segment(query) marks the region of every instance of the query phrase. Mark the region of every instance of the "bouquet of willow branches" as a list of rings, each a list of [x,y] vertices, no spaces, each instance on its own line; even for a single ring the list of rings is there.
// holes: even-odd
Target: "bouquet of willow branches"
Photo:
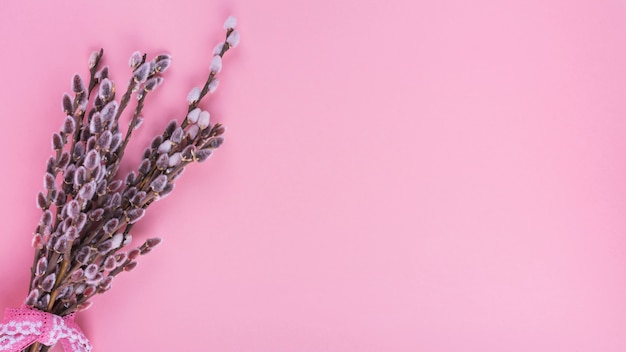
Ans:
[[[52,135],[53,155],[48,159],[43,180],[44,190],[37,195],[37,205],[43,211],[32,241],[35,251],[29,290],[24,307],[6,312],[4,324],[0,324],[0,351],[46,351],[53,343],[62,342],[65,350],[88,351],[91,347],[71,318],[73,314],[89,307],[93,296],[109,290],[115,277],[122,272],[132,270],[137,264],[138,256],[149,253],[161,240],[153,237],[135,249],[129,249],[132,226],[142,218],[148,206],[172,192],[175,181],[189,163],[205,161],[222,143],[225,129],[220,123],[211,124],[209,112],[197,108],[202,99],[218,87],[216,75],[221,71],[223,54],[238,44],[239,36],[233,16],[225,21],[226,38],[214,48],[209,77],[202,88],[193,88],[187,96],[188,110],[183,122],[171,121],[162,134],[156,136],[145,150],[137,170],[120,177],[118,170],[133,131],[141,125],[143,108],[147,98],[163,81],[162,75],[171,64],[171,57],[164,53],[148,61],[145,55],[135,52],[129,60],[132,76],[120,101],[116,101],[116,86],[108,77],[108,67],[100,67],[103,51],[94,52],[89,59],[89,78],[87,86],[77,73],[72,80],[73,97],[65,93],[62,100],[63,111],[66,116],[59,132]],[[136,105],[125,133],[120,128],[120,116],[131,105]]]

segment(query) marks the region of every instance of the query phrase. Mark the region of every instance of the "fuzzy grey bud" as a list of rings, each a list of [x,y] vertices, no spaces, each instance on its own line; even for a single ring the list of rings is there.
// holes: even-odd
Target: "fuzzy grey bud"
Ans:
[[[110,239],[101,243],[97,248],[99,254],[103,255],[114,249],[113,246],[112,242]]]
[[[174,132],[178,125],[178,121],[174,119],[175,120],[171,120],[166,127],[164,133],[164,137],[166,137],[171,136],[173,132]]]
[[[62,109],[64,113],[68,115],[73,113],[73,103],[71,97],[66,93],[64,93],[62,100]]]
[[[135,51],[131,56],[129,60],[129,67],[134,70],[140,65],[143,60],[143,56],[142,55],[139,51]]]
[[[144,83],[147,79],[150,72],[150,64],[148,63],[144,63],[136,69],[134,70],[133,75],[133,79],[138,83]]]
[[[153,67],[154,72],[158,73],[162,73],[166,71],[169,67],[171,64],[171,59],[169,59],[165,58],[155,63],[154,68]]]
[[[112,286],[113,277],[109,276],[109,277],[104,278],[101,282],[99,286],[102,293],[103,292],[108,291]]]
[[[168,179],[166,175],[160,175],[154,179],[151,183],[150,186],[153,191],[158,193],[162,191],[165,187],[167,185]]]
[[[91,285],[86,287],[83,293],[83,296],[88,297],[93,296],[97,291],[96,287]],[[83,310],[87,309],[91,306],[91,302],[84,302],[86,303],[81,303],[80,309]]]
[[[59,253],[63,253],[68,249],[69,241],[69,236],[65,235],[58,237],[53,247],[54,250]]]
[[[94,195],[96,191],[96,182],[92,180],[82,186],[78,193],[78,197],[81,199],[86,200],[91,200]]]
[[[36,203],[38,208],[43,209],[47,209],[49,206],[47,197],[41,192],[40,191],[37,195]]]
[[[235,17],[233,16],[229,16],[226,20],[224,24],[224,29],[227,30],[231,30],[235,28],[237,23],[237,21]]]
[[[50,210],[46,209],[42,214],[41,218],[40,219],[40,224],[43,226],[49,226],[52,224],[53,216],[52,212]]]
[[[184,148],[181,154],[182,156],[183,161],[189,162],[194,160],[194,158],[196,147],[193,145],[188,145],[188,146]]]
[[[109,187],[110,192],[117,192],[121,187],[123,183],[123,181],[121,180],[115,180],[110,183],[108,189]]]
[[[61,128],[61,132],[67,134],[72,134],[75,130],[76,126],[76,122],[73,116],[68,115],[65,119],[63,124]]]
[[[93,51],[90,56],[88,61],[88,65],[89,69],[91,69],[95,68],[98,64],[102,56],[103,52],[102,48],[101,50],[97,51]]]
[[[62,299],[68,297],[73,289],[73,287],[71,286],[66,286],[61,289],[59,294],[57,297],[57,299]]]
[[[78,233],[77,228],[74,226],[70,226],[65,233],[64,237],[65,236],[67,236],[72,241],[77,239],[79,234]]]
[[[38,234],[35,234],[32,238],[31,246],[34,248],[38,250],[42,248],[45,241],[43,239],[42,235]]]
[[[101,220],[104,214],[104,209],[100,208],[98,208],[91,211],[90,211],[88,215],[90,220],[96,222]]]
[[[108,183],[107,180],[102,180],[97,183],[96,192],[99,196],[102,196],[106,194],[107,192],[108,187]]]
[[[60,227],[57,228],[62,232],[65,232],[71,226],[72,220],[71,218],[67,218],[61,222]],[[66,209],[62,210],[65,211],[66,211]]]
[[[111,152],[115,152],[118,149],[122,142],[122,133],[120,132],[113,134],[109,148],[110,153]]]
[[[189,140],[193,140],[197,137],[200,130],[199,126],[196,124],[189,126],[189,128],[187,130],[186,135]]]
[[[169,153],[172,147],[172,141],[168,139],[169,140],[166,140],[162,143],[159,146],[157,150],[158,152],[162,154],[166,154]]]
[[[224,44],[226,43],[220,42],[215,47],[213,51],[213,55],[221,55],[224,47]]]
[[[109,220],[108,220],[103,227],[104,232],[107,234],[112,234],[117,228],[119,224],[119,220],[114,218]]]
[[[148,79],[145,84],[145,90],[149,92],[152,91],[153,91],[160,86],[163,81],[163,78],[161,77],[154,77],[149,79]]]
[[[160,53],[162,54],[158,54],[153,60],[153,61],[158,62],[164,60],[172,60],[172,56],[170,54],[164,53]]]
[[[52,136],[52,149],[56,151],[57,150],[59,150],[63,149],[64,141],[63,143],[63,138],[58,133],[54,133]]]
[[[63,190],[59,190],[56,195],[54,202],[57,207],[60,207],[64,205],[67,199],[67,196]]]
[[[128,254],[124,252],[120,252],[122,253],[117,253],[115,256],[116,266],[119,266],[123,264],[128,258]]]
[[[124,271],[126,271],[128,272],[132,270],[137,266],[137,262],[136,261],[132,261],[130,262],[124,266]]]
[[[134,171],[130,171],[127,175],[125,179],[126,186],[127,185],[133,185],[135,182],[137,178],[135,173]]]
[[[163,190],[159,193],[159,197],[160,199],[164,198],[172,192],[174,188],[174,184],[172,183],[168,183]]]
[[[76,98],[78,99],[76,103],[77,105],[77,110],[76,108],[77,114],[80,114],[86,111],[87,106],[88,102],[87,95],[85,94],[81,94]]]
[[[91,255],[91,249],[88,247],[82,247],[77,254],[76,258],[77,262],[81,264],[82,265],[86,265]]]
[[[180,152],[177,152],[169,156],[168,162],[168,166],[171,167],[175,167],[179,165],[182,161],[182,156]]]
[[[42,296],[42,297],[39,301],[38,305],[41,307],[47,307],[50,301],[50,294],[46,294]]]
[[[127,212],[126,213],[127,220],[129,224],[131,224],[135,223],[141,219],[145,214],[145,210],[142,208],[134,208],[136,209],[132,209]]]
[[[127,257],[129,261],[135,260],[140,254],[140,250],[138,249],[133,249],[129,251]]]
[[[131,196],[130,203],[133,205],[138,206],[142,203],[146,196],[147,195],[145,191],[140,191],[132,197]]]
[[[184,135],[184,132],[182,128],[181,127],[177,127],[173,132],[170,138],[171,142],[177,145],[181,143]]]
[[[55,172],[56,166],[56,161],[55,157],[51,156],[50,156],[47,161],[46,164],[46,172],[51,174]]]
[[[210,67],[211,72],[215,74],[220,72],[222,68],[222,60],[221,56],[217,55],[214,55],[211,62]]]
[[[200,108],[196,108],[192,110],[187,114],[187,119],[188,123],[193,124],[197,123],[201,110]]]
[[[37,303],[38,297],[39,299],[40,294],[39,290],[35,288],[36,289],[31,290],[28,295],[25,301],[25,304],[30,307],[34,307]]]
[[[77,93],[81,93],[84,92],[85,89],[83,81],[80,75],[79,74],[75,74],[73,77],[72,82],[72,88],[73,92]]]
[[[198,119],[197,125],[198,125],[200,129],[204,129],[208,127],[210,123],[210,115],[208,111],[202,111],[199,116]]]
[[[84,270],[84,276],[88,279],[93,279],[97,275],[99,271],[99,267],[97,264],[93,263],[90,263]]]
[[[123,192],[123,196],[127,198],[131,198],[135,195],[136,195],[138,191],[136,187],[129,187]]]
[[[78,141],[74,146],[73,155],[74,159],[79,159],[83,157],[85,152],[85,145],[83,141]]]
[[[107,78],[108,78],[109,68],[108,66],[103,66],[96,74],[96,78],[100,79],[101,80]]]
[[[86,214],[81,212],[74,220],[75,227],[77,232],[78,232],[82,231],[83,228],[86,223],[87,219],[87,215]]]
[[[104,101],[109,101],[112,96],[114,89],[113,83],[108,78],[104,78],[100,84],[98,94],[100,98]]]
[[[214,77],[211,81],[208,86],[208,90],[211,94],[215,92],[218,87],[220,82],[218,78],[216,77]]]
[[[151,143],[151,148],[153,149],[157,149],[163,141],[163,137],[160,135],[158,135],[154,137]]]
[[[112,138],[112,134],[109,130],[105,130],[99,137],[97,143],[99,147],[103,150],[107,151],[109,148],[111,144]]]
[[[116,208],[120,206],[121,205],[122,197],[120,193],[114,193],[111,198],[111,206]]]
[[[88,151],[83,164],[86,169],[92,170],[98,165],[101,163],[101,158],[99,152],[95,149]]]
[[[161,154],[157,159],[156,163],[156,167],[160,170],[163,170],[167,168],[169,163],[169,158],[167,154]]]
[[[199,149],[201,150],[197,150],[195,155],[196,159],[198,162],[202,162],[206,160],[211,156],[212,152],[210,149]]]
[[[65,168],[64,173],[64,182],[67,184],[71,184],[73,181],[75,173],[76,167],[74,164],[70,164]]]
[[[160,244],[162,241],[162,239],[160,238],[151,238],[146,240],[145,245],[151,248],[153,248]]]
[[[70,276],[70,280],[73,282],[79,282],[83,277],[84,273],[82,268],[77,268]]]
[[[116,249],[121,247],[124,240],[124,234],[122,233],[117,233],[111,237],[113,238],[109,239],[111,240],[113,249]]]
[[[151,161],[148,159],[144,159],[140,164],[138,170],[140,174],[145,175],[149,173],[151,169],[152,165]]]
[[[44,274],[47,268],[48,264],[47,258],[45,257],[43,257],[39,259],[36,265],[35,271],[35,275],[38,276],[40,276]]]
[[[237,30],[233,30],[228,36],[226,40],[226,43],[230,46],[228,47],[234,48],[239,44],[240,40],[240,35],[238,31]]]
[[[103,130],[103,125],[102,120],[99,114],[95,114],[92,118],[89,125],[89,130],[91,134],[100,134]]]
[[[201,89],[197,87],[195,87],[191,89],[187,96],[187,101],[189,105],[191,105],[195,103],[200,99]]]
[[[108,271],[112,271],[113,270],[117,267],[117,263],[115,259],[115,256],[111,255],[104,260],[104,270]]]
[[[222,144],[224,140],[223,137],[215,136],[217,137],[213,137],[209,138],[205,144],[206,147],[209,148],[215,149],[219,148]]]
[[[137,117],[135,125],[133,126],[133,130],[135,130],[137,129],[142,125],[144,120],[143,117],[139,116],[140,117]]]
[[[73,218],[77,217],[80,212],[81,208],[80,205],[76,199],[73,199],[67,203],[65,207],[66,208],[66,212],[68,217]]]
[[[46,173],[44,176],[44,188],[47,190],[53,190],[56,188],[55,181],[55,176],[50,173]]]
[[[51,273],[44,278],[41,284],[41,288],[46,292],[50,292],[53,288],[56,281],[56,275],[55,273]]]
[[[59,158],[58,163],[58,167],[63,169],[64,168],[69,164],[70,158],[70,157],[68,152],[63,152]]]
[[[113,119],[117,113],[119,108],[118,102],[114,100],[106,104],[103,108],[101,112],[101,117],[104,123],[105,122],[110,123]]]

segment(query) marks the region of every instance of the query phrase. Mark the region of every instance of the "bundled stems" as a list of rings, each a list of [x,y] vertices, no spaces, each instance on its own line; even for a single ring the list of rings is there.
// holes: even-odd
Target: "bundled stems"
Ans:
[[[158,238],[150,238],[138,247],[128,250],[132,241],[131,228],[144,216],[146,208],[155,201],[164,198],[173,190],[175,181],[190,163],[206,161],[223,142],[224,126],[210,123],[210,114],[198,108],[202,99],[217,88],[217,75],[222,67],[222,58],[229,49],[238,45],[239,38],[235,19],[231,17],[225,22],[226,39],[214,49],[208,77],[201,89],[193,88],[187,98],[187,112],[182,122],[171,121],[162,133],[154,137],[149,147],[144,150],[139,166],[122,177],[117,173],[130,139],[143,120],[142,111],[149,93],[158,88],[163,81],[162,75],[171,64],[171,56],[161,53],[148,62],[146,55],[135,51],[129,60],[132,76],[119,102],[115,100],[115,83],[108,78],[108,66],[101,67],[103,50],[96,51],[89,57],[89,81],[86,88],[79,74],[74,75],[72,82],[73,97],[64,93],[62,104],[65,119],[60,129],[52,138],[53,155],[47,161],[44,179],[44,190],[37,195],[37,204],[43,214],[34,232],[33,243],[35,251],[26,306],[63,316],[87,309],[93,296],[109,290],[115,277],[122,272],[136,268],[138,257],[148,253],[162,241]],[[120,119],[134,96],[137,100],[127,130],[123,134],[119,127]],[[36,343],[24,350],[32,352],[47,351],[49,347]]]

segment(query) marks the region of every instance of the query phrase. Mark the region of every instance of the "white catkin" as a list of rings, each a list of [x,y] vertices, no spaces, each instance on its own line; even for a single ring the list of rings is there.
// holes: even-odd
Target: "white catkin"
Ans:
[[[238,31],[237,30],[233,30],[228,36],[226,41],[232,49],[233,48],[234,48],[239,44],[240,40],[240,35]]]
[[[188,113],[187,118],[188,122],[194,124],[192,123],[196,123],[200,114],[201,110],[200,108],[196,108],[194,109]]]
[[[224,29],[227,30],[235,28],[237,21],[235,17],[233,16],[229,16],[226,20],[224,24]]]
[[[121,246],[124,239],[124,237],[122,233],[117,233],[112,237],[112,241],[113,249],[116,249],[120,247]]]
[[[208,86],[208,90],[211,94],[215,92],[219,85],[219,80],[216,76],[209,84]]]
[[[193,104],[193,103],[197,102],[200,97],[201,90],[199,87],[195,87],[191,89],[187,96],[187,101],[189,105]]]
[[[158,150],[158,152],[162,154],[167,153],[171,150],[172,144],[173,143],[169,140],[167,140],[165,141],[159,145]]]
[[[213,51],[213,55],[217,55],[221,54],[221,52],[224,46],[224,44],[223,42],[219,42],[215,47]]]
[[[210,122],[210,115],[208,111],[202,111],[198,119],[197,125],[198,125],[200,129],[204,129],[208,127]]]
[[[218,55],[214,55],[210,66],[211,72],[215,73],[219,73],[221,71],[222,67],[222,58]]]

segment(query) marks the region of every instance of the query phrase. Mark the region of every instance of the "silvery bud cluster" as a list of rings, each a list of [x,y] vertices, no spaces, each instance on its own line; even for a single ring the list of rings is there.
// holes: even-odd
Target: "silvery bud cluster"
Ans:
[[[26,305],[62,316],[88,308],[94,295],[108,291],[118,273],[133,270],[137,265],[138,256],[148,253],[162,241],[158,238],[151,238],[132,249],[132,226],[143,218],[149,205],[172,192],[176,181],[190,163],[205,161],[223,142],[224,126],[218,123],[212,124],[209,112],[197,106],[207,94],[215,92],[220,81],[214,76],[222,70],[222,58],[225,52],[239,44],[239,33],[235,30],[236,20],[230,16],[224,24],[226,39],[215,47],[210,60],[210,74],[203,86],[194,88],[189,92],[182,121],[173,120],[146,148],[137,167],[121,175],[120,168],[128,143],[134,132],[144,119],[142,110],[152,92],[163,84],[163,75],[173,62],[170,54],[160,54],[149,60],[145,54],[136,51],[129,57],[130,77],[125,93],[118,92],[106,66],[101,67],[103,50],[93,52],[88,59],[89,81],[77,73],[72,76],[70,87],[72,94],[64,94],[62,98],[62,122],[58,132],[52,134],[51,145],[53,153],[47,160],[41,189],[36,198],[36,204],[42,211],[32,242],[35,252],[35,259],[31,274],[30,290],[26,300]],[[125,112],[129,113],[130,122],[125,126]]]

